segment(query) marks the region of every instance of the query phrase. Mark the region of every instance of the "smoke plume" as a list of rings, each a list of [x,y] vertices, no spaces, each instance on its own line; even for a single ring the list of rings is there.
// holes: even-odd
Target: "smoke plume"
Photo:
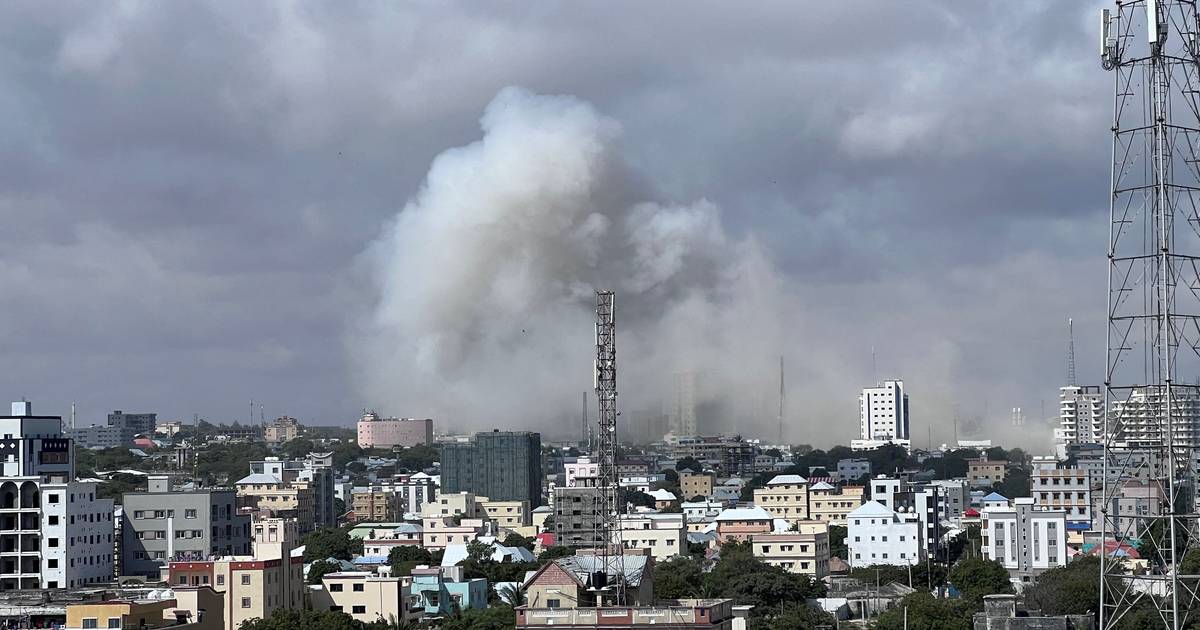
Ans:
[[[437,417],[443,428],[536,428],[561,437],[579,435],[580,392],[591,389],[595,290],[608,288],[617,292],[618,383],[625,422],[644,410],[665,411],[674,373],[700,371],[709,377],[697,403],[720,401],[724,416],[709,431],[749,431],[778,400],[770,389],[783,331],[779,316],[785,291],[780,277],[752,238],[733,238],[723,227],[719,208],[703,199],[688,203],[663,202],[620,158],[621,126],[574,97],[537,95],[510,87],[497,95],[481,117],[482,139],[441,153],[433,162],[424,183],[366,255],[379,300],[353,345],[367,399],[399,414]]]

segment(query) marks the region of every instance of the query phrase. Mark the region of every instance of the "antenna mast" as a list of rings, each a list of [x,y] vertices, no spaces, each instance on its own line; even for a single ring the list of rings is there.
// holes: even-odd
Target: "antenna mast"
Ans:
[[[619,485],[616,457],[618,411],[617,406],[615,329],[615,297],[613,291],[597,291],[597,304],[595,376],[595,392],[598,404],[598,442],[596,452],[599,466],[598,493],[598,505],[599,517],[596,521],[597,535],[595,539],[601,546],[601,555],[605,577],[595,576],[593,588],[611,588],[613,596],[612,604],[623,605],[625,598],[623,577],[624,559],[622,555],[613,556],[615,547],[617,554],[622,554],[623,546],[617,521],[622,509],[618,491]],[[613,584],[596,584],[597,580],[606,582],[608,576],[614,576]]]
[[[1180,630],[1196,602],[1196,575],[1181,575],[1181,560],[1196,543],[1192,451],[1197,445],[1197,427],[1200,416],[1200,387],[1179,377],[1200,373],[1200,212],[1200,74],[1197,6],[1193,0],[1119,0],[1101,13],[1101,66],[1114,75],[1111,182],[1109,204],[1108,276],[1102,490],[1099,530],[1104,543],[1137,539],[1146,543],[1149,571],[1129,574],[1123,561],[1100,552],[1100,629],[1120,626],[1124,618],[1140,608],[1155,610],[1162,627]],[[1130,481],[1146,483],[1147,508],[1136,519],[1114,508]]]
[[[784,358],[781,354],[780,359],[779,382],[779,399],[778,422],[778,441],[781,446],[784,443],[783,438],[784,413],[785,403],[785,391],[784,368]]]
[[[1073,334],[1073,318],[1068,318],[1068,349],[1067,353],[1068,363],[1067,386],[1077,386],[1076,375],[1075,348]]]
[[[587,393],[585,390],[582,394],[581,439],[581,448],[590,452],[590,428],[588,425],[587,400]]]

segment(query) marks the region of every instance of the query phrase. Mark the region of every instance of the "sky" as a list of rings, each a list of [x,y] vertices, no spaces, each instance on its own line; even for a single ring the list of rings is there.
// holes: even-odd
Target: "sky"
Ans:
[[[827,445],[856,437],[858,390],[884,377],[902,377],[910,391],[914,442],[949,442],[957,415],[960,436],[983,433],[1026,447],[1047,445],[1058,390],[1066,376],[1066,319],[1073,316],[1080,381],[1098,382],[1102,371],[1111,78],[1097,60],[1095,2],[942,2],[578,3],[13,2],[0,5],[0,341],[6,360],[0,390],[44,413],[65,414],[77,402],[80,425],[100,421],[112,409],[159,412],[160,418],[246,422],[253,399],[267,418],[287,414],[311,424],[349,424],[367,407],[388,415],[429,417],[452,429],[529,428],[553,437],[575,435],[581,392],[591,388],[592,290],[600,285],[618,291],[619,382],[624,419],[634,423],[669,406],[674,372],[708,372],[729,418],[721,430],[773,435],[778,356],[787,361],[787,441]],[[1022,407],[1030,428],[1012,431],[1011,408]]]

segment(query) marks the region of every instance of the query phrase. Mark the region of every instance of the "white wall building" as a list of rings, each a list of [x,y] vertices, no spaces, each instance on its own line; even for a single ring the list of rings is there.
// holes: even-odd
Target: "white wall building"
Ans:
[[[586,457],[579,457],[576,461],[564,464],[564,487],[576,487],[577,484],[576,480],[580,478],[594,478],[599,477],[599,464]]]
[[[1066,513],[1061,510],[1037,510],[1033,498],[1019,498],[1010,506],[992,505],[985,507],[981,514],[982,548],[985,558],[1000,562],[1008,571],[1013,582],[1031,582],[1041,572],[1066,565]]]
[[[863,389],[859,399],[860,409],[860,434],[863,441],[909,440],[909,418],[908,399],[902,380],[886,380],[880,385]]]
[[[1070,444],[1103,443],[1103,422],[1104,394],[1101,388],[1096,386],[1068,386],[1060,388],[1060,426],[1053,432],[1059,459],[1066,459],[1066,446]]]
[[[919,563],[924,555],[920,521],[901,515],[874,501],[868,501],[847,516],[848,528],[846,541],[850,565],[855,568],[876,565],[913,565]]]
[[[645,514],[627,514],[619,516],[619,526],[622,545],[627,549],[645,550],[659,562],[687,553],[687,529],[684,513],[647,513]]]

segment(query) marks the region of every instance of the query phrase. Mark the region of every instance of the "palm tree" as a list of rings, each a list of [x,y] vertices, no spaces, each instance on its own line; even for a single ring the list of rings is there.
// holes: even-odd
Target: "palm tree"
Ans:
[[[526,589],[521,583],[508,583],[500,586],[497,590],[497,594],[504,602],[513,607],[516,607],[524,604],[526,599]]]

